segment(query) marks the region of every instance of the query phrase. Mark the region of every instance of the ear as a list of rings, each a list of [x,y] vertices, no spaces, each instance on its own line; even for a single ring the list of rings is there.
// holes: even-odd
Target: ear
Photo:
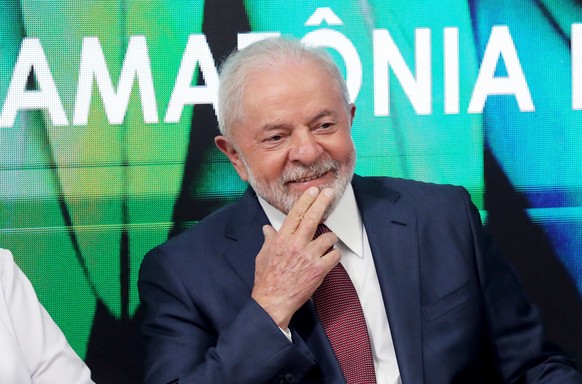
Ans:
[[[214,141],[218,149],[225,154],[233,165],[239,176],[243,181],[248,181],[248,173],[246,167],[237,151],[230,141],[224,136],[220,135],[215,137]]]
[[[353,120],[355,116],[356,108],[355,104],[351,103],[349,107],[350,115],[350,129],[352,125],[353,124]]]

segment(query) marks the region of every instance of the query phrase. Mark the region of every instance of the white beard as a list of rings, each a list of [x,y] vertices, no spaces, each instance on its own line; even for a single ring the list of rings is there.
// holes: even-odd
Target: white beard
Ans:
[[[287,183],[291,181],[321,175],[327,172],[332,172],[335,176],[330,183],[320,186],[320,190],[324,188],[330,188],[334,190],[334,199],[324,214],[324,220],[331,214],[337,205],[347,186],[351,181],[354,172],[355,164],[355,151],[353,151],[347,162],[343,163],[328,157],[308,166],[300,165],[285,168],[277,181],[269,183],[263,180],[257,179],[254,175],[243,156],[239,155],[245,167],[248,174],[248,181],[251,186],[258,195],[271,205],[286,214],[289,212],[299,198],[301,194],[290,191]]]

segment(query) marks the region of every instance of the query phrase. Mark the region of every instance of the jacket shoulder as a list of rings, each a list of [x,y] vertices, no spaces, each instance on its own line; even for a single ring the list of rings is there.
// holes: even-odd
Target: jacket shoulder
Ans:
[[[465,198],[469,195],[465,187],[448,184],[439,184],[408,179],[400,178],[372,176],[366,177],[354,176],[354,187],[358,189],[381,193],[394,195],[395,199],[403,198],[408,200],[411,199],[417,204],[422,204],[426,202],[433,204],[435,200],[442,199],[458,199],[461,197]]]

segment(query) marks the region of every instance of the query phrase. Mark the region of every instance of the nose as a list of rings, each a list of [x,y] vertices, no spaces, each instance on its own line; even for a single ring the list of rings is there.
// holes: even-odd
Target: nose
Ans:
[[[305,164],[312,164],[318,160],[324,150],[314,134],[309,129],[301,132],[294,132],[291,142],[291,146],[288,157],[291,162],[299,162]]]

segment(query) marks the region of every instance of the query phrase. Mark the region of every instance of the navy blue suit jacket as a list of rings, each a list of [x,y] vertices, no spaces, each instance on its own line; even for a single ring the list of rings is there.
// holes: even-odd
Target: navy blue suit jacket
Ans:
[[[546,346],[539,314],[525,296],[514,275],[483,231],[478,213],[464,189],[389,178],[365,178],[354,176],[352,185],[370,242],[403,383],[582,383],[582,376],[572,368],[569,360]],[[240,201],[214,213],[187,231],[149,252],[140,267],[139,290],[145,310],[143,329],[147,344],[146,383],[295,383],[344,383],[337,361],[310,302],[306,303],[294,316],[290,325],[294,341],[290,343],[273,321],[250,296],[254,279],[254,260],[263,243],[262,226],[269,222],[250,188]]]

